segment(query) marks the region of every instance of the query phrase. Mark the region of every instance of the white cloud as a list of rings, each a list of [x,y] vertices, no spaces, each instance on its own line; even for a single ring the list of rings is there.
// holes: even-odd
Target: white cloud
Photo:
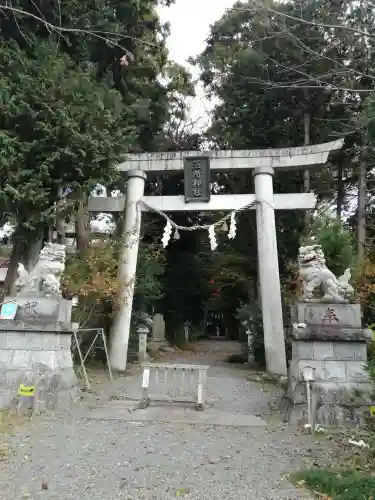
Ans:
[[[171,35],[167,41],[167,45],[170,53],[170,58],[180,64],[185,66],[193,75],[195,79],[198,77],[198,70],[187,63],[188,58],[197,55],[203,51],[205,47],[205,42],[209,35],[210,30],[210,26],[222,16],[226,10],[234,5],[235,0],[177,0],[171,7],[163,7],[159,8],[159,12],[162,22],[169,22],[171,26]],[[205,128],[209,122],[209,114],[213,104],[206,99],[202,86],[198,84],[196,89],[197,95],[192,104],[191,116],[193,120],[199,119],[199,128]]]

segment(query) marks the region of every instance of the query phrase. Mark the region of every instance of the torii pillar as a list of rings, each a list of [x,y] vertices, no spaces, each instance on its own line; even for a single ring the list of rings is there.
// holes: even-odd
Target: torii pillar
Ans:
[[[138,205],[138,201],[142,199],[144,193],[145,181],[147,177],[146,173],[141,170],[132,170],[127,173],[128,180],[126,188],[122,251],[120,257],[118,273],[119,289],[119,302],[111,332],[110,339],[109,360],[111,368],[118,371],[125,371],[127,362],[128,344],[129,340],[136,273],[139,245],[141,224],[141,211]]]
[[[258,167],[253,170],[255,189],[255,195],[258,202],[256,209],[258,263],[264,335],[264,342],[267,372],[279,375],[287,375],[287,371],[285,347],[281,295],[276,230],[274,204],[273,181],[274,169],[270,167]]]

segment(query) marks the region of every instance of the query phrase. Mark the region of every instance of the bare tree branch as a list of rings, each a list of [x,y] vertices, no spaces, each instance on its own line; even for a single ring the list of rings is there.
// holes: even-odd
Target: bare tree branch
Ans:
[[[93,30],[74,28],[68,28],[61,26],[57,26],[47,21],[44,17],[40,17],[32,13],[8,5],[0,4],[0,11],[7,11],[17,14],[35,19],[45,25],[47,29],[54,31],[60,34],[63,33],[81,33],[95,37],[104,41],[109,45],[119,48],[125,52],[129,57],[133,57],[133,54],[127,49],[118,43],[102,35],[109,35],[112,37],[131,39],[139,43],[144,45],[156,47],[157,45],[128,35],[112,33],[93,29]]]
[[[277,31],[274,31],[268,36],[256,38],[250,41],[251,48],[263,56],[267,58],[275,64],[286,71],[294,72],[306,77],[306,80],[300,80],[290,84],[285,82],[261,82],[268,87],[288,88],[293,89],[299,88],[308,89],[327,88],[331,90],[341,90],[353,94],[360,93],[365,94],[371,92],[371,89],[358,88],[358,81],[355,77],[368,79],[375,82],[375,75],[362,72],[340,61],[337,57],[334,59],[327,54],[325,49],[319,52],[315,51],[300,39],[295,32],[299,25],[287,26],[286,23],[280,25],[273,19],[268,18],[268,22],[271,22]],[[261,51],[262,42],[277,37],[289,37],[294,40],[299,48],[315,58],[302,62],[299,66],[288,67],[277,61],[273,60]],[[252,8],[247,8],[243,6],[235,7],[235,11],[242,11],[254,13],[261,11],[295,21],[301,24],[306,24],[317,28],[334,29],[343,29],[361,36],[375,38],[371,33],[360,29],[349,26],[338,24],[331,25],[314,21],[309,21],[303,18],[301,12],[301,17],[297,17],[278,10],[268,8],[265,4],[255,0],[251,3],[255,6]],[[303,72],[300,68],[307,65],[318,58],[328,61],[334,65],[328,74],[312,75],[307,72]],[[332,79],[336,76],[336,81],[325,82],[324,79]],[[348,80],[354,84],[352,89],[347,84]],[[343,80],[341,85],[337,78]],[[342,72],[337,69],[342,67]],[[260,49],[254,47],[260,45]]]
[[[296,17],[285,12],[277,10],[271,9],[264,4],[260,2],[254,1],[254,9],[242,8],[239,9],[252,12],[259,11],[264,11],[281,17],[312,26],[321,28],[342,30],[351,32],[360,36],[369,37],[367,38],[375,39],[375,34],[358,29],[353,27],[340,24],[329,24],[312,21],[307,20],[301,17]]]

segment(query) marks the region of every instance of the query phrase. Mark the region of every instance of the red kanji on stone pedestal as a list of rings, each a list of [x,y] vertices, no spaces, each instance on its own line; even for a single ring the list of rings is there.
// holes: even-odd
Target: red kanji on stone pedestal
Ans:
[[[339,321],[333,308],[327,308],[327,309],[323,317],[323,323],[324,325],[328,325],[337,324]]]

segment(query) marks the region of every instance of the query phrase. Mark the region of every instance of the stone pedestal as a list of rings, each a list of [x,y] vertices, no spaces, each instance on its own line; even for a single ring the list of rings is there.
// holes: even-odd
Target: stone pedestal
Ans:
[[[22,407],[22,409],[33,407],[39,412],[48,409],[54,409],[64,407],[73,400],[77,399],[79,395],[76,376],[74,371],[71,350],[72,330],[70,326],[71,302],[66,300],[41,297],[7,297],[5,302],[14,301],[18,306],[14,320],[0,320],[0,408],[9,408]],[[35,386],[34,397],[23,397],[18,394],[21,383],[28,387]]]
[[[39,326],[35,330],[19,321],[0,321],[0,408],[10,408],[18,406],[20,399],[18,392],[21,383],[27,386],[35,386],[35,396],[38,400],[37,404],[38,410],[62,408],[72,401],[78,399],[77,379],[73,367],[71,351],[70,351],[72,330],[62,330],[60,324]],[[31,407],[34,402],[31,397],[22,401],[23,407]]]
[[[312,403],[314,422],[324,426],[362,423],[367,407],[366,403],[372,401],[369,397],[371,386],[364,369],[367,359],[366,341],[371,338],[371,331],[362,329],[360,305],[354,304],[298,303],[292,307],[292,320],[294,324],[292,334],[292,358],[289,370],[289,382],[287,395],[289,419],[301,423],[307,423],[307,389],[303,374],[305,368],[313,368],[313,379],[311,383]]]

